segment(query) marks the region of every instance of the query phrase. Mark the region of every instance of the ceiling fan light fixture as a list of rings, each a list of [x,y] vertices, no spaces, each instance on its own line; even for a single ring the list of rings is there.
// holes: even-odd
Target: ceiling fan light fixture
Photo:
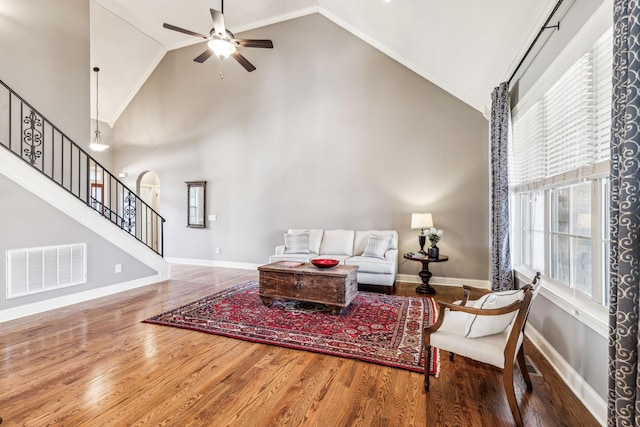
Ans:
[[[230,41],[221,39],[212,39],[207,43],[209,48],[213,51],[216,56],[223,60],[231,55],[236,52],[236,48],[234,44]]]

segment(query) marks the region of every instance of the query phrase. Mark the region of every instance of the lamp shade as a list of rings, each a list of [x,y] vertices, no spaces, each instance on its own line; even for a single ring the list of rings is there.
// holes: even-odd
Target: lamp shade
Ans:
[[[433,226],[432,213],[412,213],[411,222],[411,229],[423,229],[428,228]]]

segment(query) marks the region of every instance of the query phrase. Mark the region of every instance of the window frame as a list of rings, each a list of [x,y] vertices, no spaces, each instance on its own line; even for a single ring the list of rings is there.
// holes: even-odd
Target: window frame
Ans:
[[[544,267],[541,272],[543,276],[541,294],[567,312],[593,329],[604,337],[608,337],[608,307],[604,305],[607,301],[603,291],[605,287],[603,270],[609,258],[604,252],[604,247],[607,241],[604,236],[603,229],[599,224],[606,224],[605,208],[606,204],[604,187],[607,183],[608,174],[599,173],[586,178],[591,184],[591,260],[601,260],[592,264],[591,278],[592,282],[592,296],[590,297],[569,285],[552,278],[550,274],[551,264],[550,237],[552,233],[550,229],[550,191],[557,186],[548,186],[544,188],[528,189],[512,193],[512,198],[519,201],[521,196],[537,192],[542,192],[544,203]],[[514,250],[512,254],[516,276],[522,282],[529,283],[535,275],[536,271],[522,262],[523,253],[522,238],[522,231],[529,228],[522,223],[523,216],[520,211],[521,203],[512,203],[513,209],[512,233]],[[579,181],[571,181],[563,184],[562,186],[578,183]]]
[[[517,195],[542,190],[544,197],[545,227],[544,240],[544,264],[541,295],[572,316],[604,337],[608,337],[608,298],[603,292],[606,287],[604,279],[609,259],[606,249],[609,242],[607,238],[607,216],[605,211],[607,190],[604,186],[609,175],[609,159],[598,163],[539,180],[534,184],[522,184],[510,190],[512,217],[512,258],[516,279],[524,283],[530,283],[537,272],[520,262],[522,255],[522,228]],[[553,279],[547,274],[550,270],[549,229],[549,189],[579,182],[586,179],[591,180],[601,180],[602,185],[592,184],[591,205],[591,259],[601,261],[592,263],[592,298]],[[512,111],[514,117],[531,109],[568,69],[588,51],[592,51],[593,46],[603,33],[611,28],[612,16],[612,8],[605,2],[589,20],[521,99]]]

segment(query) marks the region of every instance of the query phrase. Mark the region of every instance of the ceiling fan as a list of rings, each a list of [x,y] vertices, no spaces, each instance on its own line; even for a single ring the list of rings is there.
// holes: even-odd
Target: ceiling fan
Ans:
[[[224,2],[222,2],[221,12],[210,8],[211,17],[213,22],[213,27],[210,31],[208,36],[166,23],[163,23],[163,27],[175,31],[206,40],[209,48],[193,60],[202,64],[214,54],[222,60],[231,56],[250,73],[257,68],[252,64],[241,54],[237,51],[237,47],[263,48],[273,48],[273,44],[271,40],[267,40],[237,39],[225,26],[223,11],[224,9]]]

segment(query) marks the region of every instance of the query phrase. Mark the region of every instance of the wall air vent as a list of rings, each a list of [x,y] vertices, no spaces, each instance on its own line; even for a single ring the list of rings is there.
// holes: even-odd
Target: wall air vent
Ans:
[[[23,249],[7,250],[7,299],[14,298],[86,283],[86,243]]]

